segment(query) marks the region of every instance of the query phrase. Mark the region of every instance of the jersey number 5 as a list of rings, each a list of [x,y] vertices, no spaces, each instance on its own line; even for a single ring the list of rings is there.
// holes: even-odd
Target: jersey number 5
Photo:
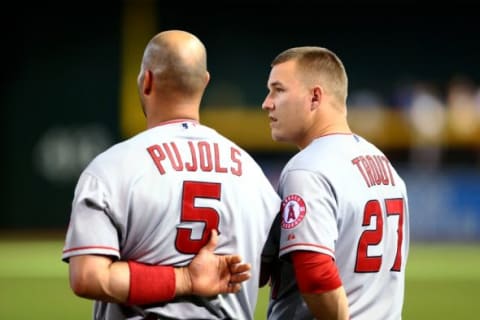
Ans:
[[[178,228],[175,243],[176,247],[179,252],[186,254],[196,254],[208,241],[210,236],[210,232],[213,228],[218,230],[219,220],[219,214],[215,209],[208,207],[199,207],[195,206],[195,198],[203,198],[220,200],[221,190],[221,184],[195,181],[185,181],[183,185],[182,206],[180,220],[181,223],[190,222],[201,222],[205,224],[200,239],[192,239],[192,230],[184,227]]]
[[[358,245],[357,255],[355,268],[355,272],[379,272],[382,261],[382,256],[368,256],[368,247],[371,246],[377,245],[383,240],[383,216],[381,206],[379,200],[371,200],[365,205],[363,217],[363,226],[370,226],[371,224],[372,217],[376,217],[376,224],[375,229],[367,230],[362,233],[359,240]],[[403,240],[404,201],[401,197],[397,199],[385,199],[386,217],[398,216],[396,252],[395,259],[390,271],[400,271],[401,267],[402,257],[401,252]]]

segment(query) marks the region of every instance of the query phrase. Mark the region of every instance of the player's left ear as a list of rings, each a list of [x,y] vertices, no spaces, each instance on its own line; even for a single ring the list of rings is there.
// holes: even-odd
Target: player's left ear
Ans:
[[[312,111],[318,108],[320,105],[322,99],[323,93],[323,88],[320,86],[314,86],[312,90],[311,105],[311,109]]]
[[[153,85],[153,74],[150,70],[146,70],[144,76],[143,81],[143,85],[142,90],[145,95],[149,95],[152,89]]]

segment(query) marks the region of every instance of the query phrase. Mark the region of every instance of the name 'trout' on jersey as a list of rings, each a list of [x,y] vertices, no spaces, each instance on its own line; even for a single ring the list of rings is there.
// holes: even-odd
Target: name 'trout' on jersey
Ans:
[[[291,263],[282,259],[286,254],[298,250],[312,251],[329,255],[335,259],[348,298],[351,319],[400,319],[403,302],[405,269],[409,244],[409,217],[406,185],[384,154],[376,147],[359,136],[350,134],[336,134],[318,138],[289,161],[282,172],[279,181],[279,193],[283,200],[279,223],[278,250],[277,278],[272,280],[272,298],[269,310],[269,319],[313,319],[296,287],[295,276]],[[271,259],[274,246],[269,242],[266,247],[271,251],[263,259]]]

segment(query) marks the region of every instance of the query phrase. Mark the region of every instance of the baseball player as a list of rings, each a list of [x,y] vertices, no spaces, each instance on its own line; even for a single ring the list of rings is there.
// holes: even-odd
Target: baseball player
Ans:
[[[116,144],[95,158],[82,173],[75,190],[70,221],[62,258],[69,263],[71,287],[77,295],[94,300],[94,319],[252,319],[257,299],[261,252],[274,218],[278,214],[281,200],[257,163],[242,148],[213,130],[199,123],[199,109],[201,98],[209,80],[206,62],[206,49],[198,38],[187,32],[179,30],[168,30],[160,33],[151,39],[145,50],[138,80],[138,86],[143,108],[147,121],[147,130],[123,142]]]
[[[346,117],[347,77],[343,64],[333,52],[321,47],[298,47],[284,51],[274,59],[268,81],[269,92],[262,106],[268,113],[273,140],[294,143],[300,150],[285,166],[279,179],[278,192],[283,200],[277,228],[273,228],[263,256],[262,285],[271,278],[271,293],[267,319],[383,319],[401,319],[404,296],[405,271],[409,245],[409,216],[406,186],[386,156],[376,147],[350,130]]]

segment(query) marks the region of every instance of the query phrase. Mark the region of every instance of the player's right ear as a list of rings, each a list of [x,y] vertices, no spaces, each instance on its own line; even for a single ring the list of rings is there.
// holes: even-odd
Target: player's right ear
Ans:
[[[210,80],[210,74],[207,70],[205,76],[205,87],[207,86]]]

